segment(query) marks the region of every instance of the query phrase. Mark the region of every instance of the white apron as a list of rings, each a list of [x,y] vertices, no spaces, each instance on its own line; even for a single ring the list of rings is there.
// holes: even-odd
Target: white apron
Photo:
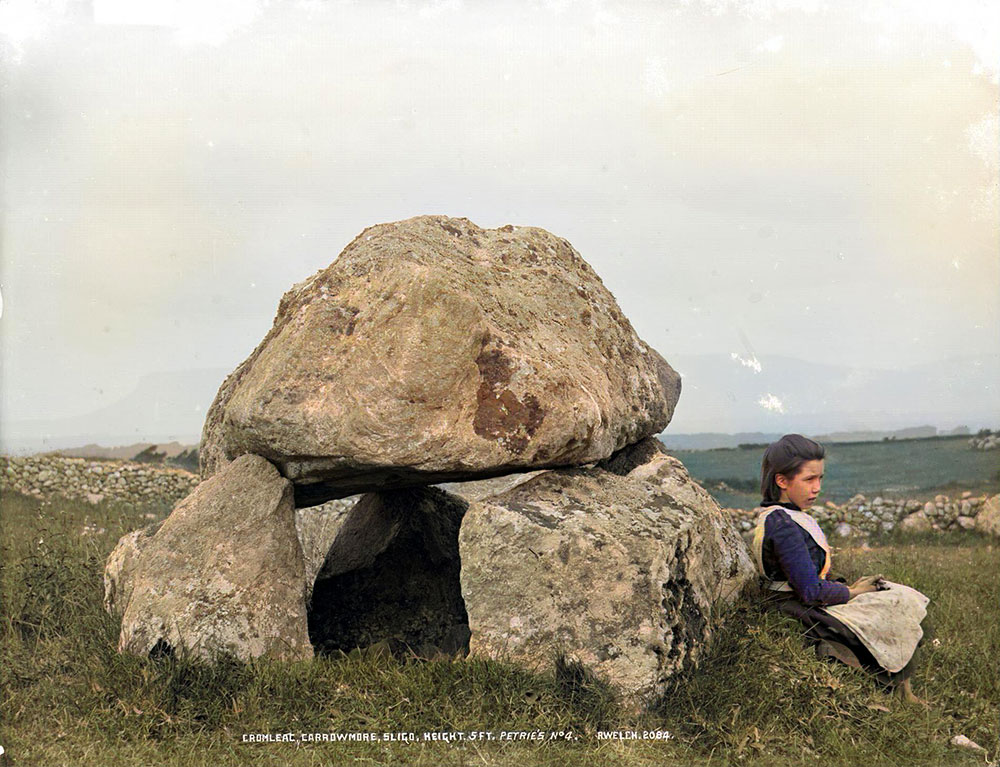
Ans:
[[[852,631],[886,671],[897,672],[909,662],[923,633],[920,624],[925,615],[929,597],[906,585],[886,581],[888,589],[857,595],[845,604],[821,606],[817,608],[836,618]],[[802,527],[825,552],[825,562],[819,573],[819,578],[824,578],[830,570],[830,548],[825,535],[814,518],[805,512],[786,509],[780,505],[764,508],[758,518],[752,545],[752,549],[759,573],[768,581],[769,589],[781,591],[793,591],[787,581],[771,581],[764,571],[762,555],[765,522],[770,513],[779,508],[784,510],[792,520]]]

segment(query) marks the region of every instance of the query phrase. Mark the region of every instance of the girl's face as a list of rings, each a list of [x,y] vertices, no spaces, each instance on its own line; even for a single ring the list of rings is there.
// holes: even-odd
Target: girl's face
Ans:
[[[808,509],[812,505],[819,493],[824,472],[824,460],[811,460],[801,465],[797,473],[791,479],[782,474],[775,475],[775,482],[781,490],[780,500],[792,502],[802,509]]]

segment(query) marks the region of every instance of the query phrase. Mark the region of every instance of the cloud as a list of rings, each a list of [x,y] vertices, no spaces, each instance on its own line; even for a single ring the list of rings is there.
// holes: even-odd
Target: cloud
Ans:
[[[250,2],[128,4],[97,0],[90,18],[71,15],[88,4],[0,0],[0,20],[24,10],[9,39],[24,42],[20,65],[6,68],[0,130],[7,208],[3,214],[4,370],[24,412],[46,410],[52,390],[42,379],[72,381],[62,399],[128,371],[242,358],[262,335],[284,288],[328,263],[364,226],[429,212],[468,216],[480,225],[537,224],[571,240],[614,292],[622,308],[647,341],[669,353],[729,353],[734,327],[751,327],[761,356],[779,350],[816,359],[896,364],[997,347],[996,87],[974,69],[978,58],[951,28],[946,11],[916,23],[895,3],[692,2],[686,6],[650,2],[525,4]],[[808,323],[775,322],[773,314],[799,305],[813,306]],[[726,361],[756,370],[754,348]]]
[[[784,35],[778,35],[768,39],[759,46],[756,50],[774,53],[781,51],[784,46]]]
[[[51,30],[54,25],[64,23],[68,20],[70,3],[66,0],[6,0],[0,3],[0,51],[3,59],[15,64],[20,64],[23,59],[25,47],[28,43],[40,39]]]
[[[773,394],[769,393],[761,396],[757,403],[766,410],[781,414],[785,414],[785,408],[781,400]]]
[[[752,355],[748,358],[741,357],[737,352],[731,352],[730,355],[731,359],[739,362],[743,366],[752,369],[756,373],[760,373],[762,370],[762,366],[756,356],[757,355]]]
[[[432,0],[419,6],[419,15],[423,17],[435,17],[445,13],[458,11],[462,9],[463,5],[461,0]]]
[[[1000,183],[998,183],[998,171],[1000,171],[1000,120],[994,111],[987,114],[980,120],[970,125],[965,131],[970,152],[982,161],[984,170],[980,187],[970,208],[979,220],[989,223],[995,223],[998,208],[1000,208]]]
[[[645,60],[643,68],[643,89],[646,94],[655,98],[661,97],[669,92],[670,86],[665,64],[662,58],[657,56],[651,56]]]
[[[175,29],[176,39],[180,44],[204,44],[218,46],[227,41],[233,33],[252,24],[262,14],[264,0],[213,0],[207,3],[200,0],[158,0],[154,3],[139,3],[132,0],[94,0],[94,20],[96,24],[113,25],[142,25],[163,26]]]

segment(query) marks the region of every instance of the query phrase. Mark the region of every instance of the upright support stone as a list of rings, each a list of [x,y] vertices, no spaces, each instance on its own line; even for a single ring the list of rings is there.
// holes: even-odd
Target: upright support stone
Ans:
[[[140,531],[125,537],[108,561],[108,608],[123,613],[119,650],[144,655],[153,652],[189,653],[204,658],[226,652],[244,660],[261,656],[290,660],[313,657],[307,631],[305,565],[295,526],[292,485],[260,456],[244,455],[196,488],[156,530]]]
[[[754,569],[743,540],[706,491],[691,479],[682,465],[651,439],[623,451],[602,467],[548,471],[499,494],[470,502],[459,536],[462,590],[469,616],[472,653],[545,667],[559,654],[569,654],[635,700],[647,699],[662,691],[668,678],[687,664],[696,662],[718,619],[718,611],[754,578]]]

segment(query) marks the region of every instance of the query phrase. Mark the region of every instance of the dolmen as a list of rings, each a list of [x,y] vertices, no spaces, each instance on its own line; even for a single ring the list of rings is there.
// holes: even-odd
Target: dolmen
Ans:
[[[105,606],[122,618],[119,650],[131,653],[296,660],[376,645],[421,657],[478,655],[543,668],[558,658],[570,658],[635,701],[651,701],[676,671],[696,663],[725,606],[754,576],[745,544],[714,501],[654,437],[668,425],[680,394],[680,377],[660,355],[640,339],[601,280],[568,241],[535,227],[480,228],[463,217],[423,216],[367,228],[327,267],[285,293],[272,327],[251,355],[226,378],[207,414],[200,449],[202,482],[164,521],[124,536],[105,566]]]

